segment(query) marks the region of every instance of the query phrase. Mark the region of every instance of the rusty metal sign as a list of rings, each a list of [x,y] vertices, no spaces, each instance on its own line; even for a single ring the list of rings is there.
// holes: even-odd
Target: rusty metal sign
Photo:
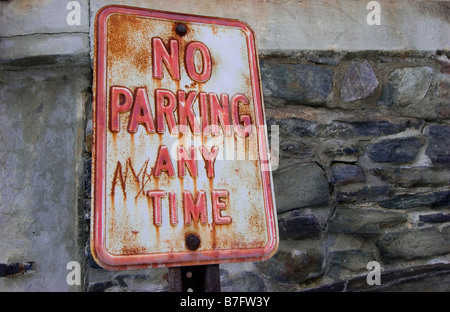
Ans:
[[[263,260],[274,254],[278,245],[277,224],[261,90],[258,62],[253,31],[244,23],[234,20],[181,14],[118,6],[108,6],[98,12],[95,27],[94,78],[94,107],[93,112],[94,142],[92,168],[91,250],[95,259],[102,267],[112,270],[166,266],[175,266]]]

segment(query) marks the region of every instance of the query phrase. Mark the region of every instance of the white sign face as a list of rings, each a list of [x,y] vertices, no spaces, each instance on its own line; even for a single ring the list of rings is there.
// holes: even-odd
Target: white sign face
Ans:
[[[94,144],[93,155],[91,248],[94,258],[102,267],[113,270],[118,269],[250,261],[266,259],[275,253],[278,245],[277,224],[270,168],[258,62],[253,31],[240,21],[122,7],[110,6],[100,10],[96,18],[94,70]]]

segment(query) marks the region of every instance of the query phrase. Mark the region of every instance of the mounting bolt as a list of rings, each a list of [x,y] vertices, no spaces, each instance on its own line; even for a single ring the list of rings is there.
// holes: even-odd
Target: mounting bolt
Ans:
[[[193,251],[197,249],[200,245],[200,238],[195,234],[188,234],[185,239],[185,243],[188,249]]]
[[[175,32],[180,36],[184,36],[187,32],[187,27],[183,24],[177,24],[175,28]]]

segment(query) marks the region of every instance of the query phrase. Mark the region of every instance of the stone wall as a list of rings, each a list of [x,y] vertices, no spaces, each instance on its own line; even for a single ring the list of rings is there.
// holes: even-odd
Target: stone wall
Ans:
[[[280,246],[276,255],[267,261],[220,265],[222,291],[357,291],[450,290],[450,66],[448,5],[439,1],[381,1],[383,21],[379,28],[366,25],[367,9],[353,1],[339,1],[339,6],[329,6],[327,1],[245,1],[231,0],[225,7],[218,0],[204,6],[201,0],[174,1],[96,1],[80,0],[82,16],[80,26],[67,26],[65,2],[58,0],[32,1],[0,1],[0,127],[1,131],[0,166],[0,263],[23,263],[33,260],[33,268],[24,274],[0,278],[0,291],[168,291],[168,269],[131,270],[114,272],[98,268],[89,252],[91,149],[92,145],[92,24],[96,11],[104,5],[115,3],[215,16],[238,18],[250,24],[257,34],[267,125],[278,126],[280,134],[279,166],[273,173],[279,225]],[[69,261],[79,261],[82,269],[82,285],[68,285],[66,281]],[[370,261],[377,261],[381,266],[381,285],[367,285]],[[410,20],[419,21],[412,29]]]
[[[412,274],[416,267],[433,267],[438,263],[448,263],[450,248],[450,188],[450,137],[448,83],[450,78],[442,64],[447,55],[441,51],[434,53],[417,52],[389,53],[377,51],[350,53],[331,53],[321,52],[299,52],[289,55],[263,55],[260,60],[268,123],[280,126],[280,165],[274,174],[281,243],[279,252],[273,259],[256,265],[266,280],[272,282],[264,287],[290,289],[307,289],[320,286],[322,290],[339,283],[368,273],[367,263],[374,260],[380,262],[384,275],[396,271],[396,279],[405,274],[401,287],[408,283],[409,289],[434,288],[431,284]],[[382,287],[394,290],[400,286],[387,279]],[[441,285],[433,289],[449,290],[448,286]],[[448,281],[448,266],[444,266],[445,277]]]

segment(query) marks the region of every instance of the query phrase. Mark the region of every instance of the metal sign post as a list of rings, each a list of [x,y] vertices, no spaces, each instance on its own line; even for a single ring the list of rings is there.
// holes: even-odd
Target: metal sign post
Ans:
[[[181,267],[173,267],[169,268],[169,274],[168,278],[169,284],[169,291],[174,292],[186,292],[190,291],[195,292],[221,292],[220,279],[220,275],[219,264],[215,264],[213,265],[187,266]]]
[[[278,232],[270,166],[258,61],[253,30],[240,21],[119,6],[107,6],[97,13],[95,26],[93,132],[91,250],[95,261],[106,270],[121,270],[133,268],[170,267],[170,289],[216,291],[220,290],[219,263],[265,260],[273,255],[278,247]]]

